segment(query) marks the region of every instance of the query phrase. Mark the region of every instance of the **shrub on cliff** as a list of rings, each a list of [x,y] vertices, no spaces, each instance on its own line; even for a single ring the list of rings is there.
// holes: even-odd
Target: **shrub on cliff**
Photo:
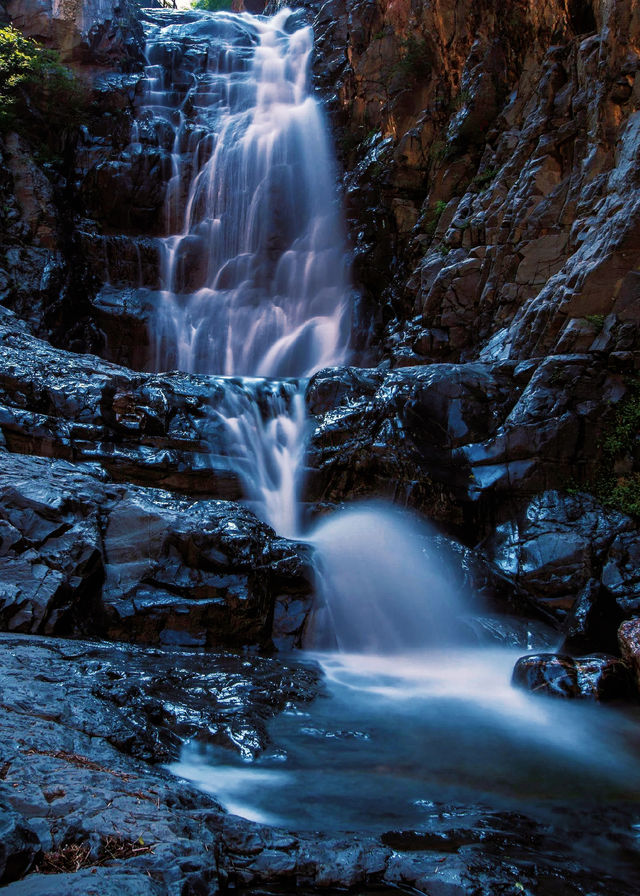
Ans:
[[[40,144],[51,144],[59,139],[62,133],[70,127],[79,124],[88,104],[88,91],[68,68],[60,63],[56,53],[41,46],[10,26],[0,28],[0,134],[13,130]]]

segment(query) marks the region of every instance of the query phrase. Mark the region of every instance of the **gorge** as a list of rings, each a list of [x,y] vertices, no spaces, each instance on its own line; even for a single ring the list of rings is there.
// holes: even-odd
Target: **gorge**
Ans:
[[[4,79],[0,299],[0,543],[1,569],[0,884],[7,894],[179,894],[402,890],[430,894],[636,894],[638,887],[640,614],[638,300],[638,8],[636,2],[403,2],[340,0],[251,13],[140,8],[136,2],[5,2]]]

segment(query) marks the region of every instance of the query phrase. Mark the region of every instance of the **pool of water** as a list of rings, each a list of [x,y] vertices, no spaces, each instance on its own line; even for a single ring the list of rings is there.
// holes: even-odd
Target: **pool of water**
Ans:
[[[630,831],[640,820],[640,715],[592,704],[568,702],[534,696],[510,686],[511,669],[521,650],[478,648],[451,648],[382,656],[321,653],[309,655],[309,661],[319,663],[325,675],[324,694],[307,707],[291,707],[268,725],[273,748],[251,763],[244,762],[224,749],[192,742],[171,770],[214,795],[230,812],[258,821],[301,831],[380,833],[394,829],[433,830],[434,818],[468,815],[470,810],[517,811],[548,821],[570,808],[576,813],[623,805]]]

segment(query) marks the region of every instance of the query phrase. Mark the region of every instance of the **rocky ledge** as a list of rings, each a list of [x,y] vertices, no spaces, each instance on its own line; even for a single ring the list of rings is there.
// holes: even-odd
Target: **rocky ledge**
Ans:
[[[269,644],[274,633],[285,643],[294,643],[311,599],[312,571],[308,548],[282,539],[240,504],[221,501],[196,501],[157,490],[112,483],[100,466],[14,455],[0,450],[0,539],[3,575],[0,587],[0,623],[4,630],[62,635],[93,634],[144,643],[212,646],[216,645]],[[305,610],[302,614],[294,612],[297,603]]]

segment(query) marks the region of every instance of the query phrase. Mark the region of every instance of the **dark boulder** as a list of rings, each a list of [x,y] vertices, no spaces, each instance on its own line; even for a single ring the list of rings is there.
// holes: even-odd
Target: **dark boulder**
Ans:
[[[590,616],[610,619],[602,633],[603,641],[612,642],[611,628],[617,628],[620,613],[626,615],[605,582],[605,574],[614,545],[626,544],[625,556],[638,545],[640,537],[632,519],[623,514],[603,508],[596,499],[586,494],[569,495],[554,490],[537,496],[525,504],[522,511],[508,521],[497,526],[493,535],[481,545],[483,553],[501,569],[514,578],[536,603],[562,617],[572,610],[579,594],[582,602],[576,608],[577,618],[568,623],[568,636],[576,627],[575,636],[588,637],[588,631],[593,630]],[[637,576],[637,569],[627,563],[616,549],[610,563],[616,568],[616,587],[621,594],[632,588]]]
[[[601,701],[629,698],[634,694],[628,668],[620,659],[605,655],[595,655],[577,658],[555,654],[538,654],[521,657],[514,668],[512,680],[514,685],[540,695],[567,698],[580,698]]]

